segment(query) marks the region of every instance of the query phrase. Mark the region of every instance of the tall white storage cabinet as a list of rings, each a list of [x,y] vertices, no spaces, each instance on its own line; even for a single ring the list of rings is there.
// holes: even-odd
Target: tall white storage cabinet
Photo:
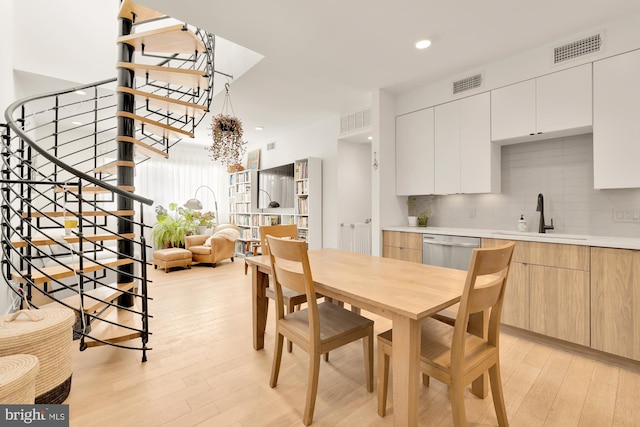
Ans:
[[[299,237],[307,241],[309,249],[313,249],[322,248],[322,162],[320,158],[309,158],[295,161],[295,212],[294,216],[298,229]]]
[[[500,146],[491,143],[490,124],[490,94],[486,92],[435,107],[435,193],[440,194],[467,193],[487,193],[500,191]]]
[[[396,117],[396,195],[403,196],[433,194],[435,189],[434,184],[434,108],[427,108]]]
[[[640,187],[640,169],[637,164],[640,157],[640,136],[638,123],[640,119],[640,51],[636,50],[631,52],[594,62],[594,124],[593,128],[594,164],[594,185],[596,189],[630,188]]]

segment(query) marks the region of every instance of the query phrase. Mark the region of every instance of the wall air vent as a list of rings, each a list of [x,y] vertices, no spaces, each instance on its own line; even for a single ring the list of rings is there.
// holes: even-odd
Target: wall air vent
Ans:
[[[481,87],[483,82],[483,75],[480,73],[453,82],[453,95],[458,94],[463,92]]]
[[[342,136],[350,133],[359,131],[369,129],[371,125],[371,110],[369,106],[351,113],[340,116],[340,135]]]
[[[556,64],[582,56],[598,52],[601,50],[603,41],[603,36],[600,32],[596,34],[586,37],[554,48],[553,59],[553,63]]]

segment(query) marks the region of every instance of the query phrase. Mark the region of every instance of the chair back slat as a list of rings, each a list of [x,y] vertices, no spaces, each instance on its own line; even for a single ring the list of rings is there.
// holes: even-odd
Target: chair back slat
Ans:
[[[306,293],[309,317],[309,323],[313,340],[320,340],[319,319],[316,296],[307,250],[307,242],[299,240],[293,240],[288,237],[277,238],[267,234],[266,239],[269,248],[274,284],[276,308],[278,319],[284,318],[284,305],[282,287]]]
[[[298,230],[296,224],[289,224],[285,225],[263,226],[259,227],[261,241],[262,253],[264,255],[269,255],[269,248],[266,238],[269,234],[274,237],[286,237],[297,240],[298,238]]]
[[[497,346],[497,342],[499,335],[500,317],[504,293],[515,242],[510,242],[504,245],[493,248],[475,248],[473,251],[463,293],[454,328],[454,333],[452,341],[451,366],[461,367],[464,354],[465,339],[468,328],[470,314],[490,309],[487,340],[489,344]]]

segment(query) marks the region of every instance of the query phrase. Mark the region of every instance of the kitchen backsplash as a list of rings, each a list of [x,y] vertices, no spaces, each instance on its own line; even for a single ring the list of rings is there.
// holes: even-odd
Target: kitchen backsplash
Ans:
[[[417,196],[415,213],[425,210],[432,210],[432,216],[428,223],[433,226],[516,230],[518,218],[523,214],[530,231],[538,231],[539,214],[536,210],[538,193],[544,194],[545,219],[548,225],[552,217],[555,226],[554,233],[633,237],[640,237],[640,222],[614,222],[614,210],[640,210],[640,189],[598,190],[593,189],[593,134],[587,134],[543,141],[502,146],[502,194],[494,194],[431,196]]]

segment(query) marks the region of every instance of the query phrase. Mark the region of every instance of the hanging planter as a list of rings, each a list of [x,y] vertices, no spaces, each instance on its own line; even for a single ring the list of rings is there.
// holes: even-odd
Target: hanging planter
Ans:
[[[243,156],[246,150],[245,143],[247,142],[242,140],[243,130],[241,120],[233,115],[234,114],[229,95],[229,83],[225,84],[226,92],[222,113],[212,118],[211,127],[213,142],[211,146],[207,148],[213,161],[219,161],[225,165],[232,165],[240,163]],[[229,107],[232,114],[228,114]]]

